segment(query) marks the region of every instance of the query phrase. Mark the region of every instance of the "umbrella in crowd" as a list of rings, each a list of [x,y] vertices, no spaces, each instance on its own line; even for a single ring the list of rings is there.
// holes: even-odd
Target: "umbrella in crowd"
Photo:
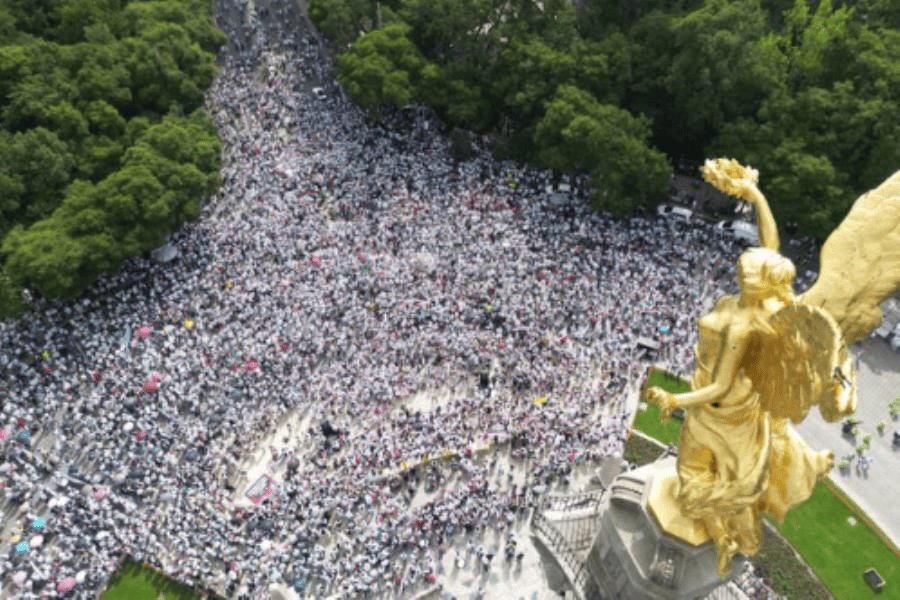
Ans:
[[[159,382],[162,377],[159,373],[154,373],[148,377],[143,386],[143,391],[149,393],[156,392],[159,388]]]
[[[41,546],[43,544],[44,538],[42,535],[34,535],[30,541],[30,546],[33,548],[37,548]]]
[[[17,586],[22,586],[25,582],[27,578],[27,573],[24,571],[18,571],[13,575],[12,579],[12,583]]]
[[[104,488],[98,488],[92,493],[92,497],[96,500],[102,500],[108,495],[108,491]]]
[[[26,442],[30,440],[31,439],[31,435],[30,431],[26,429],[27,430],[22,430],[17,436],[18,441]]]
[[[37,517],[32,521],[31,526],[31,530],[42,530],[46,525],[46,519],[42,517]]]
[[[6,428],[0,428],[0,440],[5,440],[9,438],[11,434],[10,430]]]
[[[137,331],[139,338],[143,339],[147,338],[151,336],[153,332],[152,328],[148,326],[142,326]]]
[[[57,583],[56,588],[57,592],[62,593],[66,593],[72,591],[76,587],[77,583],[76,579],[70,576],[64,578]]]
[[[28,542],[24,541],[20,541],[15,547],[15,554],[21,555],[27,553],[30,547]]]

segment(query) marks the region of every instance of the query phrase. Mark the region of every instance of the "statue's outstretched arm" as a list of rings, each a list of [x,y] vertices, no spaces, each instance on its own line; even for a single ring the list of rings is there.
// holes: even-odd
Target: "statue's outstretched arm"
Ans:
[[[680,407],[685,408],[698,405],[713,403],[724,397],[732,386],[739,370],[748,345],[748,328],[735,324],[729,328],[724,345],[713,375],[713,381],[708,385],[692,391],[678,394],[672,394],[655,386],[648,391],[647,396],[649,400],[661,406],[665,416],[673,410]]]
[[[758,170],[745,166],[732,159],[720,159],[707,160],[701,170],[705,180],[722,192],[744,200],[755,206],[757,217],[757,224],[761,246],[779,252],[780,242],[777,227],[767,201],[757,186],[758,178]]]
[[[756,210],[758,233],[759,231],[760,246],[778,252],[780,247],[780,240],[776,223],[773,215],[766,199],[754,182],[747,185],[745,194],[743,198],[754,206]]]

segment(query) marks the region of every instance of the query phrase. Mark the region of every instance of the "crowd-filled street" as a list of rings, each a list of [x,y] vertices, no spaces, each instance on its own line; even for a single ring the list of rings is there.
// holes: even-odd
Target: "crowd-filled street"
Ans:
[[[738,247],[722,232],[705,223],[675,223],[657,217],[616,220],[591,210],[580,180],[569,180],[573,194],[548,194],[554,176],[496,159],[480,147],[474,160],[454,162],[436,121],[420,110],[390,116],[377,125],[343,96],[322,45],[291,0],[219,0],[218,21],[231,40],[220,56],[220,73],[206,100],[223,139],[223,188],[206,204],[202,217],[171,238],[178,255],[169,262],[136,258],[117,276],[103,279],[81,301],[37,303],[21,321],[0,325],[0,518],[3,524],[0,597],[97,597],[124,555],[151,564],[185,583],[224,594],[256,599],[273,583],[284,583],[303,595],[387,596],[429,585],[446,551],[485,572],[517,557],[515,538],[509,536],[505,555],[490,556],[474,542],[484,530],[508,531],[547,490],[565,487],[573,468],[620,455],[631,416],[622,398],[627,386],[645,370],[637,339],[653,339],[675,370],[690,371],[697,319],[709,300],[731,284]],[[248,503],[252,466],[261,464],[273,480]],[[409,400],[438,389],[449,390],[446,401],[420,404]]]

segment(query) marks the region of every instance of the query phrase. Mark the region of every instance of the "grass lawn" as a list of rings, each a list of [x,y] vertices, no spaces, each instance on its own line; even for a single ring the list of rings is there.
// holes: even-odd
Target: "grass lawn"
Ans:
[[[629,462],[641,466],[651,463],[658,459],[665,450],[655,443],[633,433],[626,442],[623,454],[623,458]]]
[[[819,483],[809,499],[789,512],[784,523],[776,526],[803,557],[838,600],[852,600],[868,598],[900,598],[900,560],[892,551],[865,523],[858,514],[850,509],[824,485]],[[880,595],[873,592],[863,578],[863,570],[873,566],[885,580],[886,584]],[[852,526],[847,519],[852,516],[858,522]]]
[[[161,593],[166,600],[192,600],[199,599],[199,596],[189,589],[157,572],[132,561],[127,561],[123,567],[112,579],[108,588],[101,596],[101,600],[157,600]]]
[[[647,408],[637,413],[634,423],[635,428],[666,444],[677,444],[682,422],[677,418],[673,417],[665,424],[660,423],[659,417],[660,411],[658,406],[648,403]],[[689,391],[691,386],[685,381],[661,371],[653,370],[649,377],[645,389],[650,387],[657,386],[674,393]],[[646,402],[645,397],[641,400]]]
[[[756,574],[764,579],[772,589],[792,600],[822,600],[831,597],[829,590],[816,574],[812,572],[805,562],[797,558],[797,551],[777,532],[765,525],[762,529],[762,542],[758,554],[751,559]]]

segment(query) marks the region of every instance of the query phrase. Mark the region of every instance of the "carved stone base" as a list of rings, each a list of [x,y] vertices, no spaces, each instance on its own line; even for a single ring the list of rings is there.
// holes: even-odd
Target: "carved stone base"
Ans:
[[[617,476],[604,497],[601,506],[600,530],[593,543],[586,562],[587,569],[600,596],[605,599],[650,600],[690,600],[707,594],[728,580],[720,580],[716,573],[716,551],[711,541],[706,541],[705,531],[680,515],[667,514],[660,517],[671,523],[681,523],[686,538],[696,540],[697,544],[688,543],[663,532],[649,507],[649,501],[654,493],[664,495],[669,493],[675,471],[675,458],[669,458]],[[743,568],[743,559],[737,558],[732,564],[732,577]],[[654,481],[659,485],[654,491]]]

